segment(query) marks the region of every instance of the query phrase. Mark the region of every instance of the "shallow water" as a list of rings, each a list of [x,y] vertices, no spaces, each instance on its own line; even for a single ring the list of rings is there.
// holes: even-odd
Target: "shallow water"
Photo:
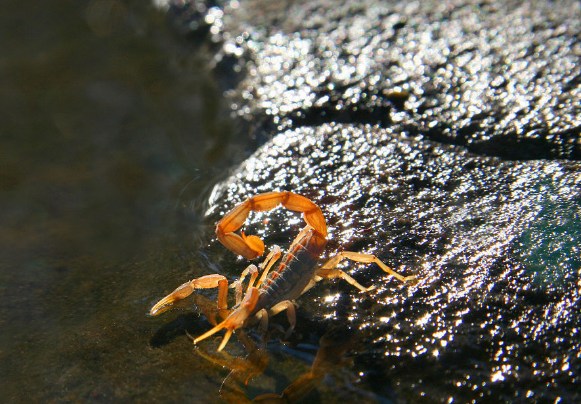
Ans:
[[[200,390],[189,382],[195,372],[206,374],[206,360],[193,361],[190,344],[176,344],[170,359],[148,344],[160,325],[145,315],[162,289],[156,284],[173,285],[175,279],[204,259],[194,252],[204,240],[207,223],[199,218],[208,188],[232,162],[233,150],[241,146],[229,137],[229,121],[222,116],[219,92],[200,60],[180,50],[178,41],[167,27],[164,15],[139,2],[96,1],[86,2],[46,2],[26,6],[14,1],[5,4],[0,23],[0,72],[0,303],[0,402],[35,402],[150,401],[200,395],[216,402],[220,375],[208,376],[213,387]]]

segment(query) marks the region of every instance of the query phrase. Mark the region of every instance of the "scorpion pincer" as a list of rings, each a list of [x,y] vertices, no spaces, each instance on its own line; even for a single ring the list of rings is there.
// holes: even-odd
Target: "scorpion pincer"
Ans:
[[[216,225],[216,234],[220,242],[231,251],[250,260],[263,255],[265,249],[263,241],[256,236],[235,233],[245,222],[251,212],[269,211],[280,205],[291,211],[302,212],[307,224],[297,236],[275,270],[270,269],[281,256],[281,249],[275,246],[267,256],[261,267],[262,275],[257,282],[259,272],[256,266],[251,265],[244,270],[239,280],[231,285],[236,291],[236,304],[231,310],[227,309],[228,279],[222,275],[216,274],[203,276],[183,284],[152,307],[150,315],[157,315],[170,309],[173,303],[190,295],[195,289],[206,288],[218,288],[217,306],[218,312],[224,320],[205,333],[194,339],[194,344],[226,328],[226,333],[218,349],[222,350],[235,330],[255,321],[259,321],[265,330],[267,326],[268,317],[286,310],[287,316],[290,326],[287,332],[287,337],[292,331],[297,321],[293,301],[322,279],[341,278],[364,292],[374,289],[374,285],[366,289],[350,276],[336,267],[343,258],[362,263],[375,263],[384,271],[403,282],[415,280],[413,276],[405,277],[394,271],[373,255],[346,251],[340,252],[319,268],[315,266],[327,243],[327,228],[325,219],[319,207],[306,197],[287,191],[260,194],[250,198],[225,215]],[[249,273],[250,279],[243,298],[242,283]]]

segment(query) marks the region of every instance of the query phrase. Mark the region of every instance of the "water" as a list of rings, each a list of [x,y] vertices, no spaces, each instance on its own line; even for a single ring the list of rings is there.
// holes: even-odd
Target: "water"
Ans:
[[[0,320],[0,402],[147,402],[181,396],[211,395],[207,402],[217,400],[215,386],[201,390],[191,389],[193,373],[205,374],[204,360],[193,362],[190,344],[175,344],[177,350],[168,358],[148,344],[158,327],[145,313],[161,291],[157,284],[169,285],[201,259],[194,251],[206,238],[207,223],[199,217],[210,186],[233,161],[238,145],[230,136],[229,121],[222,116],[221,93],[205,69],[202,55],[194,56],[179,49],[181,45],[167,26],[165,16],[144,2],[88,1],[56,1],[28,4],[12,1],[4,4],[0,25],[0,73]]]

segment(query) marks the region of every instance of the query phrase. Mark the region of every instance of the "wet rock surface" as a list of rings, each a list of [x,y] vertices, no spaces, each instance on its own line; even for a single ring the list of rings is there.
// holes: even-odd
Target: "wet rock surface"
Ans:
[[[355,360],[361,376],[381,396],[397,402],[579,402],[580,331],[581,261],[579,242],[581,223],[581,76],[580,5],[575,2],[427,2],[314,2],[276,4],[231,2],[206,21],[214,41],[224,41],[216,59],[216,72],[231,79],[223,82],[241,123],[240,131],[268,141],[213,192],[208,213],[211,221],[248,196],[264,191],[291,190],[316,200],[328,218],[331,241],[328,256],[342,249],[372,253],[405,275],[417,275],[418,285],[402,285],[386,277],[378,268],[346,264],[345,268],[362,283],[379,285],[373,293],[364,296],[348,285],[334,282],[318,286],[300,299],[298,332],[309,333],[303,325],[343,323],[366,332],[363,347]],[[277,211],[267,214],[269,226],[253,225],[247,232],[263,236],[268,245],[289,243],[302,224],[298,216]]]
[[[284,132],[256,152],[233,176],[216,189],[210,204],[221,210],[251,194],[288,188],[317,200],[329,221],[331,245],[328,256],[341,249],[372,253],[403,274],[418,276],[418,285],[403,285],[385,275],[377,268],[348,264],[343,267],[365,285],[375,284],[379,288],[367,296],[341,281],[315,288],[298,300],[305,320],[344,324],[367,331],[366,343],[359,360],[365,363],[362,372],[383,379],[379,394],[413,402],[421,398],[430,402],[445,402],[451,397],[462,402],[477,399],[521,400],[527,394],[540,400],[575,399],[580,379],[574,370],[580,365],[579,316],[574,307],[579,304],[581,288],[579,281],[579,248],[581,168],[577,165],[564,162],[537,161],[524,163],[477,156],[460,148],[401,136],[389,130],[343,125],[323,125]],[[277,211],[269,215],[269,226],[255,225],[248,232],[265,238],[266,244],[289,243],[301,223]]]
[[[329,122],[376,124],[444,143],[464,146],[475,153],[514,159],[561,158],[580,160],[581,156],[580,126],[581,67],[578,62],[581,55],[581,9],[577,2],[484,2],[468,1],[426,2],[332,2],[295,2],[279,6],[266,5],[259,1],[241,5],[225,14],[214,32],[226,32],[223,51],[218,57],[224,67],[232,65],[231,71],[245,72],[243,80],[233,91],[234,106],[243,118],[251,118],[256,131],[273,133],[285,128]]]

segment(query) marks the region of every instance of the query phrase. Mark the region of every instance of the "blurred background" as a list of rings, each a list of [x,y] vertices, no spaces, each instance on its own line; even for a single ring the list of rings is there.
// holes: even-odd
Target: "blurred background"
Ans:
[[[222,91],[208,72],[209,52],[195,48],[173,32],[164,13],[146,1],[116,0],[18,2],[4,1],[0,18],[0,328],[0,402],[73,402],[156,399],[155,385],[132,352],[148,352],[148,342],[157,327],[148,325],[147,310],[162,292],[184,281],[184,268],[197,260],[195,249],[209,240],[204,231],[209,227],[200,217],[211,186],[227,173],[227,168],[244,158],[244,142],[231,137],[228,105],[223,105]],[[172,382],[159,381],[161,396],[167,399]],[[177,377],[175,391],[192,388]],[[191,346],[184,343],[180,348],[191,354]],[[207,392],[217,399],[214,389]]]

